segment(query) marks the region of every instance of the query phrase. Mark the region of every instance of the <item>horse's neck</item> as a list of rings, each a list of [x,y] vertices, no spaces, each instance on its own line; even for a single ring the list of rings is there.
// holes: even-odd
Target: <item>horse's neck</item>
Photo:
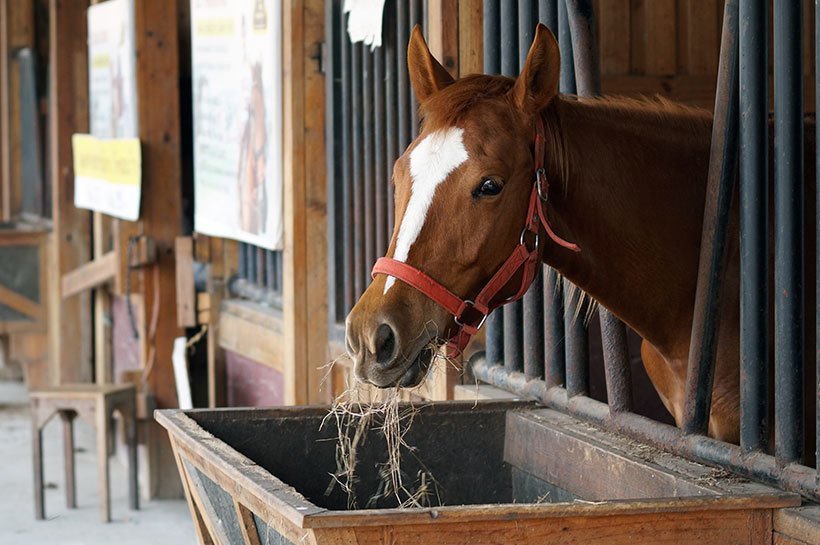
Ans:
[[[548,118],[553,128],[561,131],[560,154],[553,154],[550,174],[564,182],[550,191],[551,212],[558,230],[581,247],[581,254],[573,254],[552,244],[546,252],[545,260],[627,323],[656,346],[674,351],[682,345],[681,331],[688,331],[694,298],[710,138],[710,121],[701,113],[664,105],[638,105],[634,103],[579,102],[559,98]]]

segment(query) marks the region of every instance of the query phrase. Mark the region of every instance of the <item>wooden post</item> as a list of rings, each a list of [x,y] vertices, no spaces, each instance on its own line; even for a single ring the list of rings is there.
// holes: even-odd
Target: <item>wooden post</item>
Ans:
[[[430,51],[448,71],[454,77],[458,77],[459,71],[459,5],[458,0],[428,0],[428,9],[427,32]],[[465,10],[471,9],[465,6]]]
[[[21,167],[22,161],[20,76],[12,57],[17,49],[34,45],[34,0],[0,0],[0,189],[0,220],[12,220],[22,209],[22,186]]]
[[[145,0],[135,3],[135,32],[137,52],[137,90],[139,102],[139,132],[143,153],[142,217],[139,223],[127,225],[125,231],[135,227],[156,245],[156,258],[153,264],[140,268],[132,277],[142,302],[140,346],[144,359],[146,385],[158,408],[176,407],[178,403],[171,359],[174,339],[182,334],[175,315],[176,285],[174,254],[175,240],[181,229],[181,163],[179,95],[178,4],[181,0]],[[147,424],[149,497],[176,497],[181,494],[181,487],[167,435],[151,419]]]
[[[90,381],[92,365],[91,320],[90,294],[86,292],[61,301],[60,290],[62,276],[90,260],[91,253],[90,236],[91,220],[89,212],[74,208],[73,199],[73,167],[71,137],[74,132],[88,132],[88,99],[87,24],[86,11],[89,0],[50,0],[50,33],[49,118],[51,165],[51,181],[53,194],[51,256],[49,267],[49,329],[51,360],[53,367],[52,376],[57,383]]]
[[[483,73],[483,7],[482,2],[460,2],[458,8],[458,38],[459,72],[461,76],[477,73]]]
[[[320,386],[327,357],[327,255],[325,193],[324,95],[325,89],[324,76],[321,72],[321,44],[324,39],[324,3],[320,0],[305,0],[301,2],[286,2],[283,7],[284,135],[284,211],[285,229],[283,302],[285,345],[285,403],[298,404],[329,399],[329,387],[320,393]]]

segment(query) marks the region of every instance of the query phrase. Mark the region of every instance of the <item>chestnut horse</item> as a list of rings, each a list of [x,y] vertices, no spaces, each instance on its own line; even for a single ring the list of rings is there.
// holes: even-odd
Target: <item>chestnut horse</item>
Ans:
[[[546,27],[540,25],[519,78],[472,74],[455,82],[431,54],[418,28],[412,34],[408,49],[410,79],[421,106],[423,126],[419,135],[394,165],[396,223],[387,255],[418,269],[461,298],[473,298],[502,265],[519,242],[533,185],[535,133],[539,122],[545,127],[546,151],[542,161],[550,184],[544,211],[556,237],[541,231],[538,241],[539,257],[632,327],[643,339],[641,354],[646,369],[663,402],[680,425],[682,417],[710,149],[712,117],[709,112],[659,100],[585,99],[558,95],[560,57],[556,40]],[[433,357],[435,345],[450,337],[456,327],[452,315],[422,292],[389,274],[378,274],[347,317],[346,344],[358,377],[381,387],[414,385],[421,381]],[[729,226],[728,256],[709,434],[736,443],[739,432],[739,266],[736,205]],[[499,301],[516,293],[522,280],[519,272],[498,295]],[[579,253],[555,243],[555,238],[578,243]]]

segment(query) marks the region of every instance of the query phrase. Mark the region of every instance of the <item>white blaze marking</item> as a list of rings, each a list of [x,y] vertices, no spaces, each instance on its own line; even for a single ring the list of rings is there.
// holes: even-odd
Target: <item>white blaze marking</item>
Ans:
[[[463,128],[449,128],[434,132],[423,139],[413,150],[410,155],[411,195],[399,230],[393,259],[405,262],[412,246],[423,227],[437,187],[459,166],[469,158],[463,143]],[[384,289],[385,295],[395,282],[395,277],[388,276]]]

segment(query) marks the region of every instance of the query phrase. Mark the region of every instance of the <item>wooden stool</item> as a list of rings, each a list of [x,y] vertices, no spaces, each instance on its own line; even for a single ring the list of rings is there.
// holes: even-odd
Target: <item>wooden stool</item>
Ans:
[[[64,441],[64,461],[66,488],[66,501],[69,508],[76,508],[75,466],[73,432],[73,419],[79,416],[95,427],[100,485],[101,519],[105,522],[111,521],[108,455],[110,420],[113,411],[119,411],[125,423],[128,443],[129,505],[130,509],[138,509],[136,412],[135,389],[133,385],[103,384],[69,384],[31,392],[35,511],[36,519],[45,519],[42,444],[42,429],[54,414],[59,414],[63,421]]]

